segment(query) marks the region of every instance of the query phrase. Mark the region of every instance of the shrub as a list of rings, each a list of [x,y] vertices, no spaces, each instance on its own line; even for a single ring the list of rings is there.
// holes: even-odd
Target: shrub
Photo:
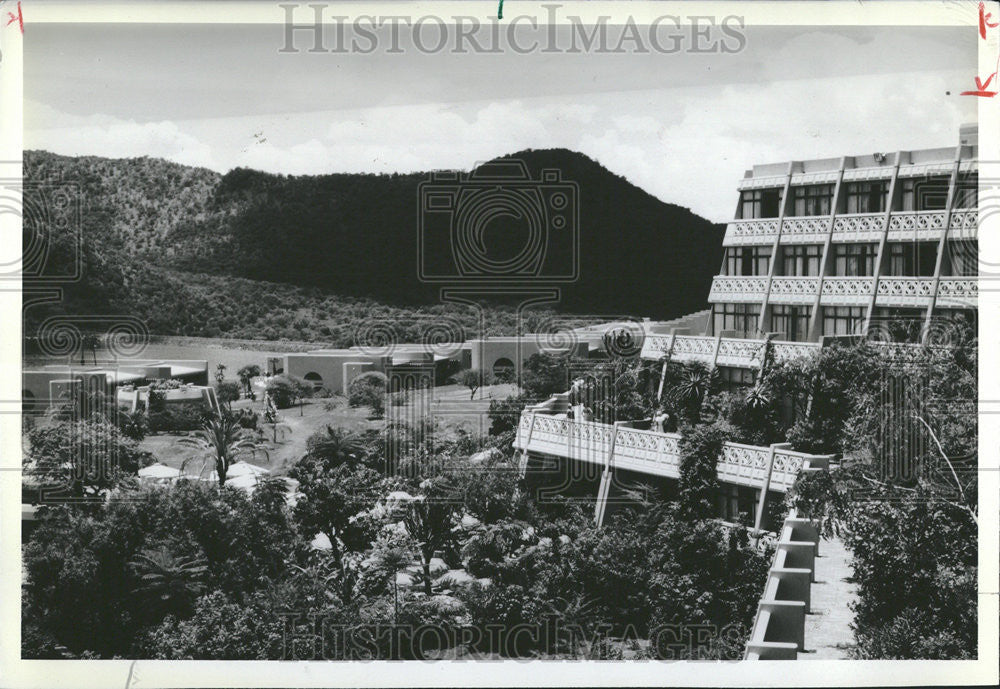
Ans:
[[[356,377],[350,384],[348,390],[348,401],[351,407],[370,407],[374,416],[378,418],[384,415],[385,405],[385,399],[387,392],[387,380],[384,374],[377,372],[369,372]]]
[[[682,511],[688,519],[700,519],[709,518],[715,514],[715,497],[719,491],[717,464],[722,448],[728,437],[728,432],[719,425],[693,427],[686,429],[680,442],[681,459],[680,463],[679,494]]]

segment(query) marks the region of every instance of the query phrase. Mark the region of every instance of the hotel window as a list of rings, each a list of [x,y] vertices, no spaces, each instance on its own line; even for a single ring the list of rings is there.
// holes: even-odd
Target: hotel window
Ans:
[[[726,388],[753,386],[755,382],[755,369],[737,367],[723,366],[718,367],[720,380]]]
[[[830,214],[835,185],[829,184],[793,187],[794,216],[818,216]]]
[[[911,179],[902,179],[898,182],[901,186],[901,211],[920,211],[941,210],[946,207],[948,190],[950,185],[950,176],[934,176],[930,177]]]
[[[857,335],[861,333],[865,311],[864,307],[823,307],[823,335],[827,336],[840,335]]]
[[[781,270],[780,275],[787,276],[814,276],[819,275],[822,250],[819,245],[807,245],[803,246],[786,246],[781,248]]]
[[[953,208],[959,209],[978,208],[978,174],[973,173],[964,175],[959,179],[956,187],[955,198]]]
[[[808,328],[811,311],[811,307],[805,306],[796,306],[776,305],[771,307],[771,331],[784,333],[786,341],[806,341],[808,334]]]
[[[956,240],[947,242],[947,249],[942,266],[942,275],[961,276],[978,276],[978,242],[974,240]]]
[[[871,276],[875,274],[875,264],[877,252],[877,245],[873,243],[866,243],[862,244],[834,244],[834,276]]]
[[[930,242],[910,242],[906,243],[889,243],[889,266],[888,275],[895,276],[930,277],[934,276],[937,251],[937,244]]]
[[[782,189],[763,189],[759,190],[749,190],[741,192],[741,218],[746,219],[778,217],[782,193]]]
[[[846,184],[846,213],[873,213],[884,212],[886,208],[888,195],[888,182],[884,180],[871,182],[850,182]]]
[[[745,276],[760,275],[767,275],[771,253],[771,247],[733,247],[726,250],[725,275],[741,275]]]
[[[714,332],[718,333],[724,330],[734,330],[742,334],[752,334],[757,332],[760,312],[759,305],[734,303],[723,303],[715,306],[714,317]]]

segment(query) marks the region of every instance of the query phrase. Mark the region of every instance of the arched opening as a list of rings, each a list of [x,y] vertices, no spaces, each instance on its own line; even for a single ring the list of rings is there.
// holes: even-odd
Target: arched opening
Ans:
[[[305,381],[311,383],[314,389],[320,389],[323,385],[323,381],[322,376],[315,372],[309,372],[303,377]]]
[[[36,410],[36,402],[34,394],[30,390],[24,389],[22,391],[22,414],[33,414]]]
[[[516,371],[514,363],[508,358],[503,357],[496,360],[493,366],[493,377],[495,382],[500,383],[509,383],[514,381]]]

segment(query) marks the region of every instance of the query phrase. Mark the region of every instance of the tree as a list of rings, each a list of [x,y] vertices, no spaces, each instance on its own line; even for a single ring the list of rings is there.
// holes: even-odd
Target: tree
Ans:
[[[260,452],[266,459],[268,455],[266,449],[257,441],[229,415],[224,415],[207,420],[196,436],[183,437],[178,439],[179,444],[191,445],[204,451],[203,462],[213,462],[220,488],[225,484],[229,468],[240,457],[246,455],[254,457]],[[182,469],[189,460],[185,460]]]
[[[682,365],[679,371],[670,382],[669,395],[673,402],[691,424],[698,424],[701,420],[701,408],[704,401],[717,385],[718,381],[717,371],[698,361],[693,361]]]
[[[698,426],[687,430],[680,441],[680,455],[679,498],[683,514],[689,519],[694,520],[711,518],[715,513],[715,497],[720,489],[717,473],[717,464],[727,437],[726,431],[718,426]]]
[[[470,391],[470,400],[474,399],[476,391],[482,386],[491,385],[492,377],[487,370],[462,369],[451,378],[455,383],[469,389]]]
[[[278,409],[284,409],[290,407],[299,401],[310,392],[313,387],[300,378],[289,375],[274,376],[268,382],[266,390]]]
[[[223,363],[218,363],[214,375],[217,383],[222,383],[225,379],[225,372],[227,368]]]
[[[216,384],[216,391],[218,398],[226,407],[231,414],[232,407],[232,403],[239,400],[240,396],[240,385],[234,381],[223,381]]]
[[[147,416],[143,410],[139,409],[130,412],[120,408],[117,413],[118,428],[125,437],[138,442],[144,439],[149,429]]]
[[[237,376],[247,397],[252,393],[252,382],[253,378],[260,376],[262,372],[261,367],[255,364],[251,364],[241,367],[237,372]]]
[[[569,372],[568,357],[554,355],[546,353],[537,353],[532,355],[524,362],[521,386],[525,394],[536,400],[544,400],[554,394],[566,391],[569,385]]]
[[[377,372],[369,372],[359,376],[352,380],[348,388],[348,401],[351,407],[367,406],[371,408],[374,417],[379,418],[384,415],[385,407],[385,400],[388,390],[388,381],[384,374]]]
[[[364,465],[356,466],[346,463],[335,465],[310,453],[298,460],[289,471],[289,476],[299,482],[298,490],[299,494],[294,510],[294,518],[302,532],[310,537],[318,533],[326,535],[331,545],[331,554],[343,573],[342,582],[346,588],[341,592],[345,599],[350,596],[346,574],[345,552],[356,552],[367,548],[374,536],[365,520],[358,517],[374,506],[382,487],[382,475]]]
[[[207,572],[207,566],[203,557],[199,555],[177,555],[164,545],[156,549],[148,549],[141,552],[131,564],[139,578],[140,583],[136,591],[157,607],[161,607],[168,611],[183,614],[190,613],[194,601],[204,588],[203,581]]]
[[[489,432],[491,436],[498,436],[512,431],[517,428],[522,412],[529,402],[529,398],[524,394],[510,396],[504,399],[495,399],[491,401],[488,413],[490,421],[490,428]]]
[[[407,531],[417,543],[422,561],[424,587],[426,596],[432,594],[431,583],[430,562],[436,551],[442,548],[452,540],[456,502],[456,494],[450,481],[446,476],[426,479],[420,483],[421,494],[414,500],[408,503],[404,518]]]
[[[327,425],[324,431],[317,432],[307,439],[307,447],[310,455],[323,463],[326,468],[333,469],[345,464],[355,465],[364,456],[365,446],[362,437],[358,434],[342,428],[337,428]]]
[[[94,497],[115,487],[125,478],[134,474],[150,455],[139,449],[136,442],[125,435],[115,426],[97,416],[85,421],[67,422],[33,429],[28,435],[28,448],[22,457],[25,475],[40,488],[44,487],[53,499],[86,497]]]

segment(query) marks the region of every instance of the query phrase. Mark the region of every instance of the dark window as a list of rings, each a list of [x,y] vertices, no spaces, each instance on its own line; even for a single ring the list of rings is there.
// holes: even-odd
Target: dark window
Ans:
[[[771,325],[770,330],[775,332],[784,333],[784,339],[791,341],[806,341],[808,334],[808,326],[811,313],[811,307],[803,306],[776,305],[771,307]]]
[[[865,311],[864,307],[823,307],[823,334],[827,336],[838,335],[856,335],[861,334]]]
[[[941,210],[946,207],[948,191],[950,184],[950,177],[944,176],[933,176],[930,177],[900,180],[901,190],[900,194],[901,200],[900,210],[909,211]]]
[[[746,219],[778,217],[782,192],[782,189],[764,189],[760,190],[749,190],[741,192],[741,218]]]
[[[959,209],[978,208],[978,173],[973,173],[960,176],[956,189],[956,193],[953,208]]]
[[[817,216],[830,214],[835,185],[829,184],[793,187],[794,216]]]
[[[875,213],[885,211],[887,206],[888,190],[888,182],[884,180],[869,182],[846,182],[846,213]]]
[[[757,332],[760,311],[759,306],[754,304],[726,303],[715,305],[714,316],[714,332],[718,333],[724,330],[733,330],[742,334],[752,334]]]
[[[780,275],[787,276],[814,276],[819,275],[822,250],[818,245],[807,245],[803,246],[786,246],[781,248],[781,270]]]
[[[929,277],[934,275],[937,251],[937,244],[930,242],[914,242],[910,243],[889,243],[889,268],[888,275],[893,276]]]
[[[757,275],[768,275],[771,247],[731,247],[726,250],[726,257],[724,270],[726,275],[742,275],[746,276]]]
[[[871,276],[875,274],[875,264],[877,253],[877,245],[873,243],[863,244],[840,244],[834,245],[834,276]]]
[[[729,387],[738,387],[753,386],[755,382],[755,370],[748,368],[722,366],[718,368],[720,379],[724,386]]]

